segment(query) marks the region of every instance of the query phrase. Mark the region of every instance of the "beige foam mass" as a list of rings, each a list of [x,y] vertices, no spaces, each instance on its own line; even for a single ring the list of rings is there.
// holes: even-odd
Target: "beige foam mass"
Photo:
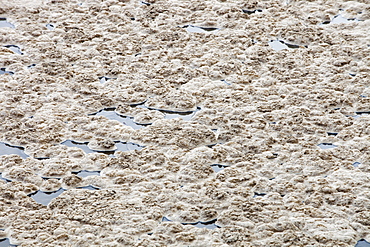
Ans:
[[[25,246],[282,246],[354,246],[361,238],[370,242],[369,213],[369,96],[370,7],[368,1],[197,1],[193,0],[175,1],[156,0],[140,1],[114,0],[73,1],[61,0],[29,1],[16,0],[3,2],[0,8],[0,17],[13,24],[16,28],[0,28],[0,142],[25,148],[26,158],[0,150],[0,227],[0,238],[9,238],[10,243]],[[142,127],[136,130],[118,121],[94,114],[107,108],[114,109],[117,114],[131,118]],[[39,190],[52,192],[61,188],[67,190],[44,206],[28,195]],[[113,151],[117,142],[136,143],[146,147],[139,150],[113,152],[109,155],[92,151]],[[194,112],[190,120],[167,119],[166,113]],[[86,153],[81,149],[60,144],[67,140],[87,144],[92,153]],[[75,173],[83,170],[100,171],[100,175],[82,177]],[[19,46],[24,55],[16,53],[10,45]],[[339,13],[343,23],[331,23]],[[283,45],[283,50],[274,50],[275,43]],[[92,185],[96,190],[80,189]]]

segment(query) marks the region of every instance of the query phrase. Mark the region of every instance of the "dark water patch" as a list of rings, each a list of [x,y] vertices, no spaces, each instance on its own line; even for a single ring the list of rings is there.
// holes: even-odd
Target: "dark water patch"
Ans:
[[[0,28],[5,27],[9,27],[14,29],[15,27],[13,24],[7,21],[7,18],[1,17],[0,18]]]
[[[52,32],[55,28],[55,26],[54,25],[49,23],[50,24],[46,24],[47,29],[51,30]]]
[[[191,25],[186,25],[181,27],[184,28],[189,32],[198,33],[205,33],[212,32],[220,30],[220,28],[212,27],[202,27]]]
[[[141,124],[134,122],[134,118],[132,117],[124,116],[120,115],[117,113],[115,111],[116,108],[105,108],[96,113],[90,114],[89,115],[99,116],[103,116],[111,120],[115,120],[127,126],[129,126],[133,128],[134,129],[141,129],[151,124]]]
[[[298,45],[292,44],[285,42],[283,43],[287,46],[289,47],[287,48],[296,49],[301,47]],[[303,47],[307,48],[307,46],[305,46]]]
[[[224,143],[216,143],[214,144],[204,145],[210,148],[212,148],[216,146],[217,144],[221,144],[221,145]]]
[[[328,136],[335,136],[339,134],[336,132],[327,132]]]
[[[353,73],[349,73],[349,75],[353,77],[357,75]]]
[[[364,239],[359,240],[356,244],[355,247],[370,247],[370,242],[369,242]]]
[[[28,68],[29,69],[30,69],[36,66],[36,64],[32,64],[26,67]]]
[[[249,10],[244,9],[242,10],[244,14],[245,13],[249,15],[254,13],[261,12],[262,12],[262,9]]]
[[[4,47],[8,48],[9,49],[15,53],[22,55],[25,53],[21,52],[21,50],[19,46],[13,45],[5,45]]]
[[[11,182],[11,180],[7,179],[3,177],[2,178],[2,173],[0,173],[0,180],[2,180],[6,182]]]
[[[116,150],[108,151],[97,151],[93,150],[88,147],[88,142],[82,142],[84,143],[78,142],[76,142],[72,140],[67,140],[63,142],[60,144],[70,147],[76,147],[81,149],[86,153],[102,153],[111,156],[113,156],[116,151],[120,151],[124,152],[125,151],[140,150],[145,147],[140,145],[139,144],[122,142],[117,141],[116,140],[115,145],[117,148]]]
[[[10,240],[7,238],[3,238],[5,239],[0,239],[0,247],[8,247],[19,246],[17,245],[10,244]]]
[[[358,162],[354,162],[352,165],[355,167],[360,167],[358,166],[362,163]]]
[[[51,158],[49,157],[34,157],[34,159],[41,160],[46,160]]]
[[[38,203],[42,204],[46,206],[50,203],[51,200],[57,197],[65,191],[66,191],[65,189],[61,188],[59,190],[52,192],[44,192],[39,190],[39,191],[32,193],[27,196],[29,196],[35,200]]]
[[[45,177],[41,176],[42,179],[44,180],[55,179],[59,180],[62,178],[58,177]]]
[[[143,5],[150,6],[151,4],[147,2],[141,1],[140,0],[140,4]]]
[[[213,219],[215,220],[212,220],[204,222],[199,221],[194,223],[181,223],[184,225],[191,225],[195,226],[199,228],[205,228],[210,229],[212,230],[217,228],[221,228],[221,227],[215,224],[217,220],[218,219]]]
[[[93,176],[95,175],[100,176],[100,171],[93,171],[82,170],[82,171],[77,172],[73,172],[71,173],[78,175],[76,176],[84,177]]]
[[[331,143],[322,143],[318,145],[321,149],[327,149],[339,147]]]
[[[0,76],[2,74],[6,74],[13,75],[14,73],[15,72],[9,71],[7,71],[6,68],[0,68]]]
[[[216,173],[221,171],[230,166],[218,164],[212,164],[211,166],[214,171],[215,173],[216,171]]]
[[[260,197],[262,197],[268,194],[264,193],[260,193],[254,192],[254,194],[253,198]]]
[[[77,187],[77,189],[81,189],[94,190],[99,190],[101,189],[94,186],[90,185],[87,186],[81,187]]]
[[[10,145],[2,142],[0,142],[0,155],[7,155],[14,154],[18,155],[24,159],[28,157],[29,157],[26,153],[25,155],[24,149],[23,147],[15,146]]]

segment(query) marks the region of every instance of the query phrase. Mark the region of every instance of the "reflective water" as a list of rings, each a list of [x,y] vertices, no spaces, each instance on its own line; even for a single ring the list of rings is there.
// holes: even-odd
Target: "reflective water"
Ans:
[[[71,140],[67,140],[63,142],[60,144],[65,145],[69,147],[76,147],[81,149],[86,153],[94,153],[94,151],[88,148],[87,144],[89,143],[87,142],[82,143],[80,142],[76,142]]]
[[[125,151],[140,150],[144,148],[145,147],[138,145],[140,144],[130,143],[116,142],[117,150],[115,151],[123,151],[123,152]]]
[[[45,179],[43,180],[55,179],[59,180],[62,178],[58,177],[60,178],[56,177],[45,177],[41,176],[41,178]]]
[[[14,146],[1,142],[0,143],[0,155],[5,155],[16,154],[25,159],[25,158],[29,157],[26,153],[25,155],[24,148],[22,147]]]
[[[204,222],[199,221],[194,223],[180,223],[183,225],[191,225],[195,226],[199,228],[203,228],[212,229],[210,230],[217,228],[222,228],[214,223],[218,220],[217,219],[213,219],[215,220],[212,220]],[[162,222],[172,222],[172,220],[171,220],[166,217],[162,217]]]
[[[59,190],[52,192],[44,192],[39,190],[39,191],[32,193],[27,196],[29,196],[35,200],[38,203],[45,205],[45,206],[49,204],[51,200],[57,197],[65,191],[66,191],[65,189],[61,188]]]
[[[288,49],[288,46],[286,45],[282,42],[278,40],[273,40],[269,42],[269,44],[274,50],[279,51],[284,49]]]
[[[225,83],[227,85],[231,85],[232,83],[227,82],[225,79],[220,80]]]
[[[355,247],[370,247],[370,242],[369,242],[364,239],[359,240],[356,244]]]
[[[163,118],[168,119],[181,118],[185,121],[190,121],[191,119],[201,108],[199,107],[194,111],[188,111],[184,112],[176,111],[165,110],[153,108],[147,107],[144,105],[137,105],[137,107],[148,108],[146,109],[155,110],[162,112],[166,116]]]
[[[108,108],[101,110],[99,112],[89,115],[102,116],[103,116],[111,120],[116,120],[124,124],[124,125],[132,127],[134,129],[140,129],[145,127],[148,125],[140,124],[139,124],[133,121],[134,119],[135,118],[131,117],[122,116],[118,114],[114,111],[116,109],[114,108]]]
[[[165,119],[181,118],[186,121],[190,121],[192,117],[196,114],[196,112],[200,110],[199,106],[195,111],[182,112],[174,111],[170,111],[158,110],[165,114]]]
[[[291,44],[281,40],[271,40],[269,43],[269,44],[274,50],[279,51],[285,49],[296,49],[301,47],[299,45]],[[306,47],[307,49],[307,46],[303,46]]]
[[[206,145],[207,147],[212,148],[218,144],[222,145],[224,143],[216,143],[214,144]]]
[[[113,156],[116,151],[123,151],[140,150],[144,147],[134,143],[132,143],[115,142],[117,149],[113,151],[96,151],[92,150],[87,146],[89,142],[81,143],[70,140],[67,140],[63,142],[60,144],[65,145],[71,147],[76,147],[81,149],[86,153],[95,153],[93,152],[100,153],[104,153],[104,154]]]
[[[50,24],[46,24],[46,27],[50,30],[52,31],[56,28],[55,27],[54,25],[49,23]]]
[[[166,217],[162,217],[162,220],[160,221],[165,222],[171,222],[171,220],[170,220]]]
[[[318,145],[321,149],[325,149],[336,148],[337,146],[331,143],[322,143]]]
[[[339,134],[336,132],[327,132],[328,136],[335,136]]]
[[[118,79],[116,78],[111,78],[103,76],[101,77],[99,77],[100,83],[103,84],[107,82],[109,80],[114,79]]]
[[[228,167],[229,167],[229,166],[217,164],[212,164],[211,166],[214,171],[215,173],[216,171],[216,173],[221,171]]]
[[[205,228],[210,229],[212,230],[218,228],[222,228],[214,223],[218,220],[216,219],[215,219],[210,221],[204,222],[199,221],[195,223],[181,223],[184,225],[191,225],[195,226],[199,228]]]
[[[362,163],[358,162],[354,162],[352,165],[355,167],[360,167],[358,166]]]
[[[243,9],[242,11],[245,13],[250,14],[248,15],[258,12],[262,12],[262,10],[261,9],[251,10],[247,10]]]
[[[71,173],[78,175],[76,176],[84,177],[93,176],[95,175],[100,176],[100,171],[93,171],[82,170],[82,171],[77,172],[73,172]]]
[[[370,111],[359,111],[355,112],[357,115],[369,115],[370,113]]]
[[[15,27],[12,23],[8,22],[6,18],[2,17],[0,17],[0,28],[5,27],[15,28]]]
[[[26,67],[29,69],[32,68],[36,66],[36,64],[32,64]]]
[[[89,115],[99,116],[103,116],[111,120],[115,120],[120,122],[127,126],[129,126],[133,128],[134,129],[141,129],[151,124],[141,124],[134,122],[134,118],[132,117],[125,116],[118,114],[115,112],[115,108],[105,108],[96,113],[91,114]],[[175,111],[164,110],[146,107],[143,103],[139,103],[141,104],[131,105],[131,107],[137,107],[146,108],[152,110],[156,110],[162,112],[166,116],[163,118],[168,119],[181,118],[185,121],[190,121],[197,111],[198,111],[202,108],[199,107],[194,111],[181,112]]]
[[[25,53],[21,52],[20,47],[15,45],[5,45],[4,47],[8,48],[9,49],[15,53],[22,55]]]
[[[210,27],[202,27],[190,25],[186,25],[181,28],[185,28],[188,32],[199,33],[203,33],[212,32],[220,30],[220,28]]]
[[[0,239],[0,247],[10,247],[17,246],[19,245],[14,245],[10,244],[10,242],[8,238],[4,238],[6,239]]]
[[[348,19],[339,14],[339,15],[334,16],[334,17],[331,22],[331,23],[335,24],[335,23],[339,24],[337,23],[347,23],[349,22]]]
[[[6,71],[6,68],[0,68],[0,75],[3,74],[8,74],[12,75],[15,73],[11,71]]]
[[[143,5],[150,6],[152,4],[142,1],[140,1],[140,4]]]
[[[77,187],[77,189],[81,189],[94,190],[100,190],[100,188],[95,187],[91,185],[87,186],[81,187]]]
[[[340,14],[339,14],[335,16],[334,16],[332,20],[330,21],[325,21],[321,23],[321,25],[334,24],[336,24],[345,23],[345,24],[350,22],[354,22],[363,21],[356,18],[350,18],[348,19],[344,17]]]
[[[260,197],[262,197],[266,195],[266,193],[260,193],[254,192],[254,194],[253,198]]]

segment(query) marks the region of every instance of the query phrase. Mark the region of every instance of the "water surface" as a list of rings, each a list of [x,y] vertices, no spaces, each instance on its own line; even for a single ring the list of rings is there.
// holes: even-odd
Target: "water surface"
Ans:
[[[32,193],[27,196],[29,196],[35,200],[38,203],[42,204],[46,206],[51,202],[51,200],[57,197],[65,191],[66,191],[65,189],[61,188],[59,190],[52,192],[44,192],[39,190],[39,191]]]
[[[356,244],[355,247],[370,247],[370,243],[364,239],[359,240]]]
[[[24,148],[22,147],[17,146],[13,146],[11,145],[6,143],[0,142],[0,155],[9,155],[14,154],[18,155],[24,159],[27,159],[25,158],[29,157],[26,153],[25,155]]]
[[[7,18],[1,17],[0,18],[0,28],[5,27],[9,27],[14,29],[15,27],[13,24],[7,21]]]
[[[322,143],[318,145],[321,149],[327,149],[339,147],[331,143]]]
[[[202,27],[191,25],[186,25],[181,28],[185,28],[188,32],[199,33],[205,33],[214,32],[220,30],[220,28],[212,27]]]
[[[15,45],[6,45],[3,47],[5,47],[11,50],[12,51],[17,54],[23,55],[25,53],[21,52],[21,51],[20,47]]]

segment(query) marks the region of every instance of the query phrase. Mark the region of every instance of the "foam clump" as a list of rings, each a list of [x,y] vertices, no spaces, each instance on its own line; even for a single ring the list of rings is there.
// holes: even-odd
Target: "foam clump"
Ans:
[[[182,148],[193,148],[202,145],[212,144],[216,141],[216,137],[213,131],[208,128],[204,125],[199,124],[194,122],[187,122],[180,119],[172,119],[170,120],[159,120],[155,122],[150,126],[144,129],[139,130],[133,134],[132,139],[135,143],[136,141],[145,145],[176,145]]]

